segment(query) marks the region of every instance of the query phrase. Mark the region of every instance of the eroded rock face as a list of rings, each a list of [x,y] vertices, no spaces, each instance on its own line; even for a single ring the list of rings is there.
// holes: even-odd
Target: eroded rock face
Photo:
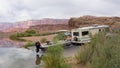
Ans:
[[[0,23],[0,31],[5,32],[22,32],[26,30],[31,26],[40,25],[53,25],[66,24],[64,25],[68,24],[68,19],[56,19],[44,18],[46,19],[38,20],[32,20],[24,21],[13,23]],[[48,27],[49,29],[49,26]],[[59,28],[60,28],[60,27],[59,26]]]
[[[72,28],[76,28],[79,27],[88,26],[94,24],[103,24],[108,25],[112,28],[110,29],[115,29],[120,28],[120,17],[102,17],[88,16],[82,16],[84,17],[75,18],[71,18],[68,23],[70,24],[68,25]]]
[[[33,52],[33,51],[21,48],[0,48],[0,68],[35,68],[35,56]]]
[[[44,19],[39,22],[40,21],[36,21],[36,22],[40,23],[36,25],[30,27],[29,29],[31,29],[35,30],[39,32],[44,32],[44,31],[48,32],[51,31],[55,31],[65,29],[69,29],[68,20],[69,19],[50,19],[46,18],[48,19]]]
[[[53,31],[64,30],[69,30],[69,25],[67,24],[42,24],[44,25],[39,25],[30,27],[29,29],[36,30],[38,32],[53,32],[51,31],[55,32]]]

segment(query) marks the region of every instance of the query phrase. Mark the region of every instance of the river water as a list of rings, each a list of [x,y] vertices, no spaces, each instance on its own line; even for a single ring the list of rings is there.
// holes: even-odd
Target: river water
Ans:
[[[42,54],[40,50],[40,53],[36,53],[35,51],[35,47],[33,46],[34,47],[29,47],[30,50],[23,48],[20,47],[24,44],[23,43],[10,41],[10,40],[9,40],[4,39],[0,40],[0,68],[43,68],[43,62],[41,61],[42,57],[41,56]],[[65,48],[64,53],[63,51],[63,56],[67,57],[71,56],[75,56],[74,55],[79,48],[78,46],[71,46],[73,47],[69,47]]]
[[[18,42],[16,42],[5,40],[1,39],[3,40],[0,40],[0,68],[42,68],[41,53],[37,53],[34,51],[23,48],[19,48],[22,46],[22,43]]]
[[[2,38],[4,39],[0,39],[0,47],[18,47],[16,48],[21,47],[23,46],[23,42],[16,42],[6,38]]]

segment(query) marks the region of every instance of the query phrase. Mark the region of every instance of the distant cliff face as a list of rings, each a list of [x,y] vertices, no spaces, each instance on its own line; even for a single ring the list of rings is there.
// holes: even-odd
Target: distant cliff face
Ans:
[[[68,24],[44,24],[40,25],[32,26],[28,29],[36,30],[38,32],[51,32],[61,30],[69,30],[69,28]]]
[[[115,29],[120,28],[120,17],[103,17],[87,16],[82,16],[84,17],[74,18],[69,19],[71,20],[65,19],[53,19],[47,18],[40,20],[32,20],[19,22],[13,23],[0,23],[0,31],[5,32],[20,32],[24,31],[28,29],[33,29],[40,32],[41,31],[53,31],[65,29],[69,29],[70,27],[70,29],[79,27],[88,26],[94,24],[103,24],[108,25],[112,28],[110,29]]]
[[[41,24],[68,24],[68,19],[53,19],[45,18],[41,20],[36,20],[36,23]]]
[[[38,21],[35,21],[39,23],[38,24],[30,27],[29,29],[31,29],[35,30],[39,32],[43,32],[54,31],[60,30],[69,29],[68,23],[68,19],[46,19],[48,18]]]
[[[24,31],[24,28],[26,30],[27,29],[32,25],[36,25],[32,22],[34,21],[23,21],[23,22],[9,23],[0,23],[0,31],[5,32],[15,32]]]
[[[46,19],[38,20],[32,20],[19,22],[13,23],[0,23],[0,31],[5,32],[21,32],[26,30],[30,28],[30,26],[40,25],[44,25],[42,24],[46,25],[47,27],[50,27],[48,26],[47,25],[52,24],[50,25],[54,25],[57,24],[55,25],[60,24],[68,24],[68,19],[54,19],[44,18]],[[44,30],[44,29],[43,28],[43,30]]]
[[[71,18],[68,23],[70,24],[68,25],[72,28],[76,28],[79,27],[88,26],[94,24],[102,24],[109,25],[111,29],[115,29],[120,28],[120,17],[102,17],[88,16],[82,16],[84,17],[75,18]]]

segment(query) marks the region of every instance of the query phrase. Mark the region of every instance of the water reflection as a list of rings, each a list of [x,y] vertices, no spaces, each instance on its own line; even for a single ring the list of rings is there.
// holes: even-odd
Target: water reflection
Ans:
[[[36,56],[36,65],[39,65],[41,62],[41,58],[38,53]]]
[[[15,44],[11,42],[4,40],[0,40],[0,68],[43,68],[43,62],[41,61],[42,59],[42,54],[44,53],[41,52],[37,53],[33,50],[34,51],[22,48],[18,48],[18,46],[16,49],[16,45],[17,47],[18,45],[17,46],[15,42]]]
[[[35,62],[35,60],[36,56],[35,58],[36,55],[33,51],[21,48],[0,48],[0,68],[35,68],[36,67]]]
[[[8,39],[0,39],[0,47],[22,47],[23,43],[24,42],[18,42],[12,41]]]
[[[36,62],[36,68],[40,68],[42,65],[42,55],[36,54],[36,59],[35,64]]]

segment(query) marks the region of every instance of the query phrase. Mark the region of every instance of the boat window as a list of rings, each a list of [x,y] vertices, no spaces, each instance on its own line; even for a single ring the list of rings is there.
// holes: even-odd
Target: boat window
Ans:
[[[83,31],[82,34],[82,36],[88,35],[90,33],[87,31]]]
[[[79,32],[73,32],[73,36],[79,36]]]

